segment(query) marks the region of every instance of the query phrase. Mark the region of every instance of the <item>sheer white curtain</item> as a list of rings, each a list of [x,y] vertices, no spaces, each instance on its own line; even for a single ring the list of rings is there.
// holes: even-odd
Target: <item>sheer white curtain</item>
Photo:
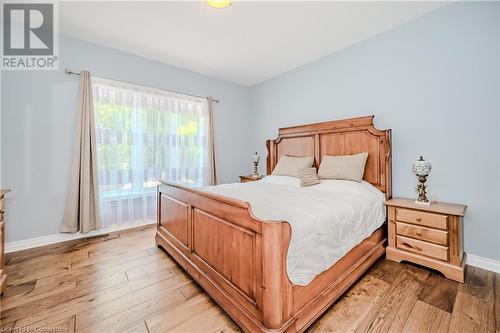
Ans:
[[[161,179],[181,182],[194,186],[202,186],[212,184],[214,177],[214,167],[212,121],[210,102],[205,98],[199,98],[111,80],[92,77],[96,130],[101,221],[102,226],[155,219],[156,213],[156,186]]]

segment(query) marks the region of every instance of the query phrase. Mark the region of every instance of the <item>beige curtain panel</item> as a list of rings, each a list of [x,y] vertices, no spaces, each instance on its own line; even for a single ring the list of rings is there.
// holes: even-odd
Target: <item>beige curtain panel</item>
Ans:
[[[89,71],[82,71],[80,75],[80,88],[78,106],[78,112],[74,140],[73,157],[69,190],[66,201],[66,205],[64,213],[63,222],[60,231],[65,232],[74,233],[78,231],[85,233],[100,228],[99,215],[99,195],[97,161],[97,151],[94,118],[91,77]]]

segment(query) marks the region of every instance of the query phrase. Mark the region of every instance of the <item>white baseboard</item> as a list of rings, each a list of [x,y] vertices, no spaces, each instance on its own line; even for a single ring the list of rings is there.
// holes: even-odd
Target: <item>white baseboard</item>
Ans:
[[[498,273],[500,273],[500,261],[498,261],[491,259],[478,256],[467,253],[466,258],[466,264],[472,266],[477,267]]]
[[[60,243],[67,241],[86,238],[90,237],[94,237],[127,230],[155,224],[157,221],[143,221],[139,222],[135,222],[131,224],[115,225],[91,231],[87,233],[79,233],[71,234],[61,233],[48,235],[40,237],[17,241],[9,242],[5,243],[5,252],[10,253],[33,248],[49,245]]]

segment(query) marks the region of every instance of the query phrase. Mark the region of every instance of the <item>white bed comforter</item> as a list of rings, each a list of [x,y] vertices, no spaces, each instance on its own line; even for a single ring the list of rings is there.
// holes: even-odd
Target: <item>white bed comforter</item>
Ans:
[[[321,184],[308,187],[300,187],[300,180],[294,177],[278,176],[268,176],[261,180],[247,183],[238,183],[204,187],[200,190],[214,193],[248,202],[255,216],[263,220],[285,220],[291,225],[292,234],[287,261],[287,270],[290,281],[298,285],[306,285],[316,276],[329,268],[353,248],[382,225],[385,219],[385,197],[383,193],[367,182],[358,183],[353,181],[331,180],[322,180]]]

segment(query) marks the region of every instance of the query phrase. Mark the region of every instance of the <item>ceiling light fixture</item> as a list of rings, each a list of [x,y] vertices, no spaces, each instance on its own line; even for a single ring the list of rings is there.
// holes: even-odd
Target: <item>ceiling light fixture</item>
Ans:
[[[218,9],[226,8],[232,4],[232,1],[230,0],[207,0],[207,3],[211,6]]]

